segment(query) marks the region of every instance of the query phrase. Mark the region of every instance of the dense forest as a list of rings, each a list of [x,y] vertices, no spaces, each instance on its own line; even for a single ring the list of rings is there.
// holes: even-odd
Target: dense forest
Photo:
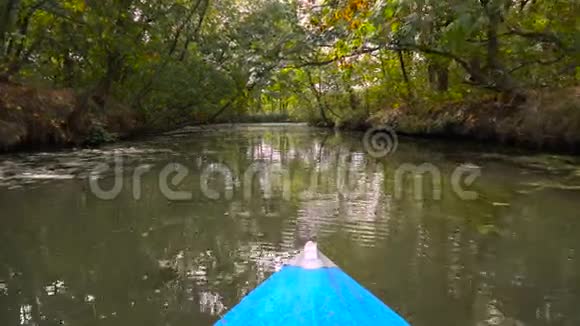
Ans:
[[[258,317],[277,311],[281,325],[305,324],[316,315],[342,319],[330,324],[391,324],[367,302],[383,302],[412,325],[539,326],[580,325],[580,7],[580,0],[0,0],[0,216],[0,325],[79,325],[170,326],[212,325],[292,259],[309,240],[317,240],[321,251],[350,277],[340,276],[312,246],[303,251],[304,264],[292,264],[297,272],[274,292],[267,288],[258,293],[281,294],[243,301],[257,304],[248,315],[258,321],[229,325],[264,325]],[[278,303],[293,297],[298,303],[282,315]],[[357,322],[350,314],[358,311],[376,322]],[[370,293],[377,298],[361,300]]]
[[[6,149],[23,144],[95,144],[140,131],[163,130],[196,123],[255,121],[307,121],[318,125],[357,128],[373,124],[390,124],[402,133],[472,137],[577,150],[580,143],[580,31],[580,1],[560,0],[326,0],[3,0],[0,6],[0,148]]]

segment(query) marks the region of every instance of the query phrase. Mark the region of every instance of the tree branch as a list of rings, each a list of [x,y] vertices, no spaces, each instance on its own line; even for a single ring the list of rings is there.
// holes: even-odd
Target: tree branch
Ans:
[[[520,30],[516,28],[512,27],[508,27],[510,30],[503,35],[514,35],[529,39],[534,39],[543,42],[548,43],[552,43],[560,48],[565,50],[569,50],[562,40],[558,38],[555,34],[546,32],[533,32]]]
[[[436,55],[444,57],[451,59],[455,61],[463,67],[468,73],[473,73],[472,69],[470,65],[467,61],[455,54],[451,52],[438,49],[430,48],[429,47],[417,44],[399,44],[398,49],[414,51],[418,51],[423,53]],[[397,49],[396,47],[392,49]]]
[[[524,62],[508,71],[509,73],[513,73],[526,67],[532,65],[536,64],[545,66],[557,63],[564,59],[567,55],[563,54],[558,57],[552,60],[542,61],[544,60],[536,60],[528,61]]]
[[[349,58],[358,56],[360,55],[372,53],[381,50],[380,46],[376,47],[370,48],[362,48],[351,53],[343,56],[338,56],[322,61],[317,61],[305,62],[297,66],[294,67],[296,68],[301,68],[311,66],[322,66],[330,64],[345,58]]]

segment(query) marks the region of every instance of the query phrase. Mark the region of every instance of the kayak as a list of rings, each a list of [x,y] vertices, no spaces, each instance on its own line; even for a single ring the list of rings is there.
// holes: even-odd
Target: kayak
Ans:
[[[404,326],[409,325],[405,320],[366,289],[345,273],[323,254],[319,251],[315,242],[309,241],[301,252],[277,272],[242,299],[240,303],[227,312],[215,325],[221,326],[256,325],[271,325],[282,326],[305,325],[371,325]]]

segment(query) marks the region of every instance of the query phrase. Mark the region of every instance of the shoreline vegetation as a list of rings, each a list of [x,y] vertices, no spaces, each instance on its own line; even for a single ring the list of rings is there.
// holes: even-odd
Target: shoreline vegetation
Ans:
[[[372,127],[389,126],[399,134],[412,137],[483,141],[534,150],[579,154],[580,150],[580,88],[543,91],[529,96],[528,102],[515,107],[504,99],[493,97],[476,101],[449,102],[429,109],[402,108],[382,110],[362,121],[350,120],[334,127],[350,130],[364,130]],[[78,97],[70,90],[56,90],[36,89],[18,85],[0,84],[0,153],[28,149],[55,149],[74,146],[89,147],[146,134],[153,134],[180,129],[151,130],[147,128],[142,119],[131,110],[121,106],[111,114],[101,114],[91,111],[83,112],[84,116],[78,117]],[[217,121],[211,124],[233,123],[309,122],[296,120],[285,114],[264,114],[251,116],[244,116]],[[330,127],[322,123],[309,121],[311,125]],[[203,123],[195,125],[212,125]]]
[[[491,97],[475,100],[466,100],[446,103],[438,107],[433,108],[385,110],[370,118],[369,123],[374,126],[383,125],[390,126],[399,133],[410,136],[435,137],[449,139],[465,139],[488,142],[534,150],[580,154],[580,88],[570,88],[567,89],[544,90],[527,94],[525,102],[515,105],[511,98]]]
[[[507,0],[441,1],[430,4],[417,0],[282,1],[278,0],[202,0],[164,1],[7,0],[0,5],[0,153],[23,149],[93,146],[143,134],[178,129],[183,126],[227,122],[307,122],[316,126],[356,129],[387,125],[404,135],[485,141],[546,151],[580,154],[580,2],[564,0],[546,1]]]
[[[580,150],[580,88],[545,90],[528,95],[527,102],[514,107],[510,99],[495,96],[475,101],[459,101],[443,103],[438,107],[424,108],[404,107],[385,109],[377,112],[365,120],[355,120],[345,121],[340,125],[329,126],[319,121],[300,121],[284,114],[266,114],[228,118],[210,123],[187,124],[206,126],[229,124],[301,122],[323,127],[335,127],[348,130],[364,130],[373,127],[387,126],[394,129],[399,134],[412,137],[483,141],[534,150],[579,154]],[[184,127],[154,130],[147,127],[145,122],[132,110],[121,105],[113,113],[98,113],[97,109],[83,111],[79,117],[78,106],[79,100],[72,90],[59,90],[39,89],[13,84],[0,84],[0,153],[28,149],[55,149],[67,147],[90,147],[146,134],[156,134],[164,132],[177,132]]]

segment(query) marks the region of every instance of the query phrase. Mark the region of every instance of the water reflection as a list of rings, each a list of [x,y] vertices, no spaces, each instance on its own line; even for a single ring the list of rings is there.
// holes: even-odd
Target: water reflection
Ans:
[[[74,179],[22,181],[17,175],[44,173],[42,154],[25,162],[16,157],[4,158],[3,171],[11,171],[2,181],[0,193],[3,226],[0,230],[0,325],[111,325],[209,325],[296,253],[296,249],[307,239],[316,237],[327,255],[415,325],[580,325],[580,279],[577,252],[580,248],[578,212],[576,169],[569,164],[557,173],[490,158],[490,153],[465,153],[463,149],[444,145],[426,147],[420,142],[401,142],[398,152],[380,161],[365,155],[358,134],[337,134],[315,129],[289,126],[179,134],[124,146],[124,169],[130,171],[144,162],[152,168],[143,178],[139,201],[134,198],[132,187],[125,187],[116,199],[103,202],[90,193],[86,178],[92,167],[114,158],[102,153],[57,153],[52,156],[62,166],[75,166],[73,172],[55,167],[55,174],[72,173]],[[395,169],[403,163],[419,164],[434,163],[443,173],[442,200],[434,200],[428,195],[421,200],[415,199],[412,176],[406,180],[402,198],[394,193]],[[475,201],[463,201],[454,194],[447,179],[454,167],[467,161],[476,162],[484,172],[476,187],[481,197]],[[188,167],[190,174],[179,187],[193,191],[191,201],[170,201],[158,190],[158,173],[167,162],[178,162]],[[244,196],[244,172],[255,162],[280,165],[288,171],[291,197],[282,196],[284,178],[256,174],[252,179],[252,197]],[[211,184],[222,196],[216,200],[207,197],[196,187],[206,166],[227,165],[234,180],[229,184],[220,174],[212,175]]]

